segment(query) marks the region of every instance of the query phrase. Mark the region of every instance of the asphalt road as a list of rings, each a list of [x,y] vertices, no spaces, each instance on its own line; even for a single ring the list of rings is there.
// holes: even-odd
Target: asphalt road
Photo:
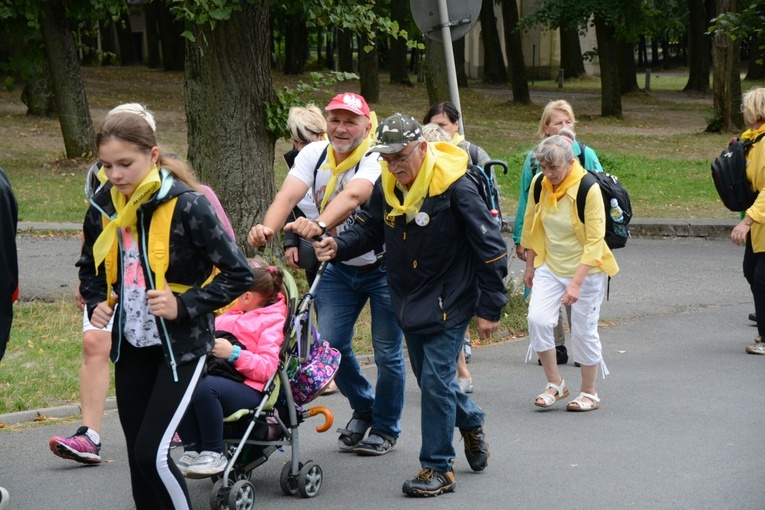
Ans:
[[[334,508],[394,509],[425,505],[429,508],[737,508],[762,508],[765,495],[761,472],[765,443],[759,430],[765,417],[765,394],[760,390],[764,358],[746,354],[743,349],[757,333],[746,317],[752,310],[751,297],[741,273],[742,250],[725,240],[673,239],[633,239],[627,248],[616,253],[622,272],[612,279],[610,300],[603,304],[601,317],[610,325],[601,329],[605,360],[612,375],[597,381],[603,407],[592,413],[566,413],[562,404],[550,410],[538,410],[532,400],[544,388],[545,380],[540,366],[523,363],[528,343],[523,339],[475,349],[470,366],[475,386],[474,400],[487,412],[486,428],[492,452],[489,469],[479,474],[471,473],[461,451],[462,443],[455,436],[457,491],[423,503],[402,496],[400,485],[418,471],[419,427],[419,389],[409,373],[402,435],[394,452],[375,459],[336,452],[336,433],[317,434],[310,419],[301,426],[303,459],[314,459],[324,470],[324,484],[315,502],[301,502],[281,494],[277,477],[288,455],[278,452],[254,474],[258,507],[276,510],[317,504]],[[0,433],[0,484],[11,490],[11,509],[132,508],[124,442],[115,411],[104,418],[104,464],[90,468],[54,457],[46,445],[51,435],[72,433],[77,423],[60,423]],[[341,395],[332,395],[318,401],[334,409],[337,426],[343,426],[351,415]],[[189,481],[195,509],[208,508],[210,481]],[[569,364],[561,370],[575,395],[580,382],[579,371]],[[515,259],[510,268],[520,278],[522,265]]]

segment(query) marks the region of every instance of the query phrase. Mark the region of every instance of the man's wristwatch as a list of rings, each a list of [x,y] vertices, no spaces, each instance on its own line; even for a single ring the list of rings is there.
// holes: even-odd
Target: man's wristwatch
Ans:
[[[753,225],[754,221],[751,217],[747,216],[744,216],[743,220],[744,224],[751,227]]]
[[[327,229],[327,228],[326,224],[322,221],[315,221],[315,222],[322,230],[321,235],[323,235],[326,233]]]

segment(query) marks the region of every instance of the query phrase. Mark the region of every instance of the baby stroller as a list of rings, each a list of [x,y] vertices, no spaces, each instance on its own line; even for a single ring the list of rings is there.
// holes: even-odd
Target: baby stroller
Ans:
[[[327,263],[323,262],[309,291],[298,301],[298,289],[289,271],[284,271],[283,292],[287,300],[287,318],[284,329],[285,338],[281,349],[279,367],[265,385],[263,399],[256,409],[243,409],[224,419],[224,451],[229,461],[224,471],[215,482],[210,495],[210,507],[214,510],[232,509],[245,510],[254,508],[255,489],[250,480],[254,469],[265,462],[274,451],[289,445],[292,459],[284,464],[280,477],[280,486],[285,495],[300,495],[305,498],[316,497],[322,485],[323,473],[319,465],[310,460],[301,463],[299,449],[299,425],[307,418],[318,415],[324,415],[324,423],[315,428],[319,433],[329,430],[333,423],[333,413],[323,405],[305,409],[301,407],[320,394],[332,380],[339,364],[340,354],[325,342],[320,342],[313,321],[313,296]]]

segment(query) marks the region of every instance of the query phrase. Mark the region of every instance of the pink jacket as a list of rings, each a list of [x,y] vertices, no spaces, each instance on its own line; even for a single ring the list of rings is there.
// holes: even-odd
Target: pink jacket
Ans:
[[[265,384],[271,375],[275,373],[279,360],[279,352],[284,339],[283,329],[287,311],[285,298],[281,293],[275,303],[268,306],[250,311],[245,313],[233,307],[214,319],[216,330],[230,332],[247,348],[241,350],[240,356],[234,364],[235,369],[245,377],[244,383],[258,391],[262,391]]]

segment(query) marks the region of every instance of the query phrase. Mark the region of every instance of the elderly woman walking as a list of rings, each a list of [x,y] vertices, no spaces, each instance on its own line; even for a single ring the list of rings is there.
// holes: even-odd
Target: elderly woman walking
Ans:
[[[618,273],[618,266],[605,241],[605,210],[600,189],[595,183],[586,194],[584,224],[578,217],[576,199],[580,183],[586,173],[574,155],[571,138],[555,135],[543,140],[534,151],[533,156],[541,170],[532,183],[532,190],[536,180],[541,179],[541,191],[538,200],[530,193],[525,215],[523,236],[521,243],[527,250],[526,268],[523,281],[532,291],[528,315],[530,345],[527,360],[531,358],[532,350],[537,352],[542,363],[548,383],[544,392],[534,400],[536,406],[546,408],[569,396],[569,390],[558,370],[553,332],[561,304],[572,307],[571,328],[573,357],[581,366],[582,379],[581,394],[566,405],[568,411],[590,411],[598,408],[600,401],[595,386],[599,365],[607,375],[598,332],[599,313],[608,277]]]

